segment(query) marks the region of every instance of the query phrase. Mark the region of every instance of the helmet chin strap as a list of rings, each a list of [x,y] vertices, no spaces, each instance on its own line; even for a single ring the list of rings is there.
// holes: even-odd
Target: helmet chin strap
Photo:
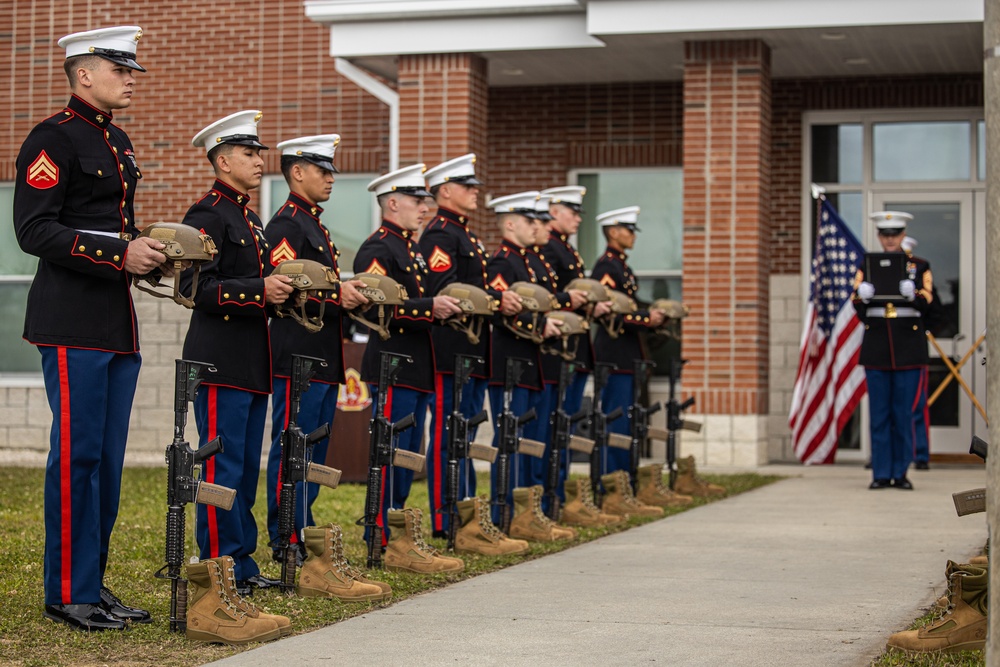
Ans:
[[[161,282],[161,275],[142,276],[133,276],[133,283],[137,289],[158,298],[166,298],[171,299],[176,303],[190,309],[194,308],[194,299],[196,295],[201,266],[200,262],[193,262],[193,276],[190,296],[185,296],[180,293],[179,275],[183,269],[183,260],[176,260],[171,264],[174,272],[172,289],[169,293],[157,290],[162,287],[170,287]],[[153,287],[147,287],[144,283],[147,283]]]

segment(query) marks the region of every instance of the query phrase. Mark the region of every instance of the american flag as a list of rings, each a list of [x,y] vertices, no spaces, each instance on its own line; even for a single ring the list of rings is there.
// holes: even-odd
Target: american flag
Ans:
[[[789,418],[793,448],[798,458],[806,465],[833,462],[839,435],[866,392],[865,373],[858,361],[863,334],[863,328],[850,301],[855,275],[864,255],[863,247],[848,228],[830,203],[824,197],[821,202],[819,225],[812,266],[811,291],[800,347],[799,367],[795,382]]]

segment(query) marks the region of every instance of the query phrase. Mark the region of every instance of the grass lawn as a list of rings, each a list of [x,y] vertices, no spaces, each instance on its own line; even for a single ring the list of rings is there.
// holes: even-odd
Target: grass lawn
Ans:
[[[871,662],[871,667],[985,667],[985,651],[965,651],[957,653],[928,653],[924,654],[904,653],[888,650]],[[931,610],[919,618],[907,629],[912,630],[922,627],[934,621],[938,616],[938,612]]]

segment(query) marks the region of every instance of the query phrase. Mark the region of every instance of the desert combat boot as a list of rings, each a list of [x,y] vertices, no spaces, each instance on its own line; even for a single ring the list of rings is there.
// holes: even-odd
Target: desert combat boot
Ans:
[[[400,571],[427,574],[458,572],[464,569],[464,561],[458,558],[444,556],[436,549],[425,542],[422,536],[422,512],[416,508],[405,508],[401,510],[388,510],[388,525],[391,529],[392,540],[388,544],[384,556],[385,568],[390,571]]]
[[[223,556],[213,560],[219,563],[226,581],[225,588],[228,592],[232,603],[253,618],[263,618],[273,620],[276,624],[282,637],[289,635],[292,631],[290,619],[286,616],[270,614],[260,610],[254,603],[236,593],[234,566],[234,560],[229,556]]]
[[[478,497],[458,502],[458,506],[462,527],[456,532],[455,551],[461,553],[470,553],[491,556],[518,554],[526,552],[529,548],[528,542],[520,539],[512,539],[503,534],[491,521],[488,500]]]
[[[301,597],[332,597],[346,602],[383,600],[384,595],[382,588],[374,584],[363,583],[355,579],[348,568],[337,559],[337,543],[341,538],[341,532],[324,525],[324,527],[304,527],[303,533],[308,556],[300,572],[296,592]]]
[[[513,489],[514,513],[510,527],[510,537],[529,541],[546,542],[575,539],[577,533],[573,529],[559,526],[542,512],[541,506],[542,486],[535,485],[530,487],[521,487]]]
[[[946,571],[951,571],[949,586],[951,593],[949,606],[939,619],[921,629],[899,632],[891,635],[887,643],[887,649],[891,650],[915,652],[956,652],[968,650],[984,650],[987,633],[987,615],[989,570],[983,566],[949,563]]]
[[[240,597],[227,579],[218,559],[209,559],[187,565],[188,597],[186,616],[186,637],[191,640],[229,644],[243,644],[273,640],[281,637],[281,632],[274,619],[263,617],[253,617],[232,601],[235,597]]]
[[[340,568],[360,583],[373,585],[379,587],[382,592],[382,599],[386,601],[392,598],[392,590],[389,584],[367,578],[362,571],[352,565],[347,559],[343,549],[342,528],[338,525],[331,523],[323,527],[332,530],[334,550],[332,557]]]
[[[662,464],[649,464],[638,468],[638,483],[639,491],[636,495],[637,500],[648,505],[652,505],[665,508],[686,507],[694,501],[691,496],[683,495],[670,490],[663,482]]]
[[[618,516],[604,513],[594,504],[590,481],[583,479],[568,479],[565,484],[566,502],[563,506],[561,518],[564,523],[575,526],[588,527],[616,525],[625,522],[627,517]]]
[[[606,491],[602,507],[603,512],[620,516],[642,516],[655,517],[664,515],[663,508],[639,502],[634,496],[627,471],[619,470],[602,476],[601,481]]]
[[[726,495],[726,489],[721,486],[707,482],[696,475],[695,457],[692,455],[678,460],[678,474],[674,486],[674,491],[681,494],[697,497],[720,497]]]
[[[942,612],[948,609],[951,602],[951,593],[950,588],[935,602],[935,607]],[[950,587],[951,578],[954,570],[962,565],[949,560],[946,566],[945,579],[946,585]],[[968,564],[988,568],[989,562],[988,555],[971,557]]]

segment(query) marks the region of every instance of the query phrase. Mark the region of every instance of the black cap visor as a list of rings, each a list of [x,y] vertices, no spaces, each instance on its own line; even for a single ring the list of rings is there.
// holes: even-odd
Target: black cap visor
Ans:
[[[394,187],[393,192],[419,197],[432,197],[431,193],[424,188],[417,186],[409,186],[405,187]]]
[[[340,172],[333,164],[330,158],[324,155],[309,153],[302,153],[299,155],[293,157],[299,157],[321,168],[336,174]]]
[[[232,135],[220,138],[216,143],[219,144],[227,144],[249,146],[268,150],[269,148],[259,142],[258,136],[252,135],[241,134],[239,135]]]
[[[444,182],[457,183],[468,186],[478,186],[484,184],[476,178],[475,175],[467,175],[465,176],[450,177]]]
[[[122,65],[141,72],[148,71],[135,61],[135,54],[117,50],[107,49],[95,48],[93,54],[101,57],[117,64]]]

